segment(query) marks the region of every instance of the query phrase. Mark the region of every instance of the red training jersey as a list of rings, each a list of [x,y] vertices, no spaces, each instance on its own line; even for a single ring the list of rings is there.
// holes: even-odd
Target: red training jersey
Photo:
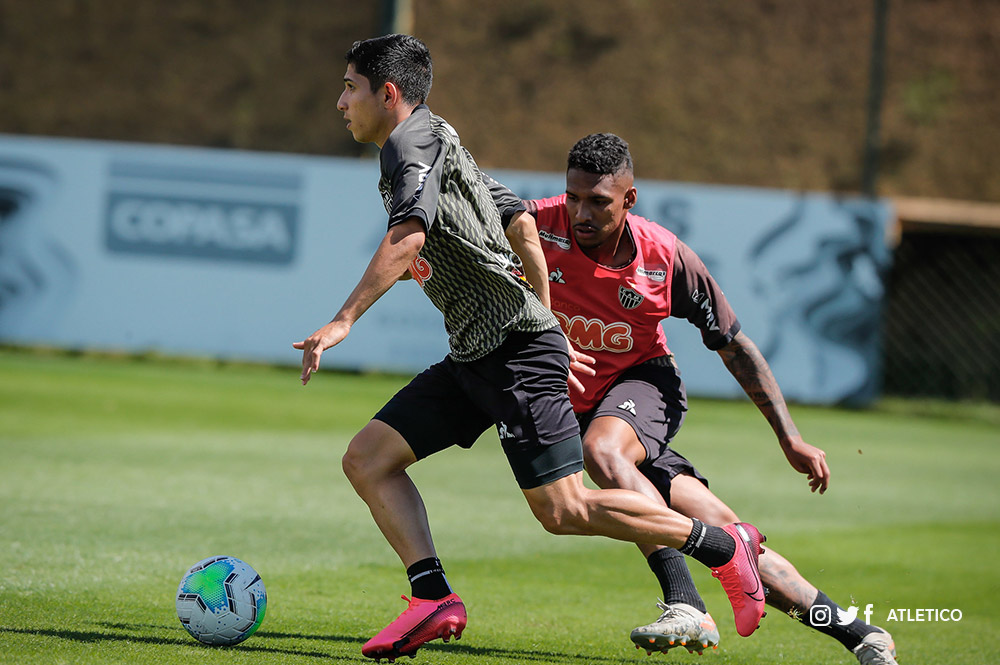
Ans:
[[[633,260],[623,267],[613,268],[599,264],[582,252],[572,235],[564,195],[525,203],[535,217],[541,244],[548,265],[552,308],[563,330],[577,348],[596,358],[595,376],[577,375],[585,389],[583,395],[571,390],[574,411],[582,414],[595,408],[617,377],[628,368],[670,353],[660,322],[671,315],[686,318],[701,329],[705,345],[714,350],[726,345],[739,330],[739,324],[724,295],[699,258],[671,232],[660,225],[630,213],[626,217],[626,233],[630,234],[636,250]]]

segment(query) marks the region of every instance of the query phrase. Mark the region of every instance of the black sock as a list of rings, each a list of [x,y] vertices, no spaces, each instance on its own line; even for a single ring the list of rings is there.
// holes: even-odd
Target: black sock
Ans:
[[[839,624],[841,612],[847,613],[821,591],[819,591],[816,599],[810,607],[805,616],[801,617],[802,622],[820,632],[835,638],[839,641],[849,650],[853,651],[867,634],[879,630],[859,619],[855,619],[846,626]]]
[[[702,612],[706,612],[706,607],[695,586],[689,570],[684,560],[684,555],[672,548],[665,548],[653,552],[647,559],[650,568],[659,581],[663,596],[663,602],[668,605],[676,603],[684,603],[692,606]]]
[[[735,539],[720,527],[706,525],[697,519],[692,518],[693,524],[692,532],[683,546],[678,550],[682,553],[688,555],[711,568],[717,568],[729,562],[735,554],[736,546]]]
[[[437,600],[449,595],[452,591],[446,579],[442,565],[439,559],[432,557],[417,562],[407,568],[407,573],[411,587],[411,593],[413,597],[428,600]]]

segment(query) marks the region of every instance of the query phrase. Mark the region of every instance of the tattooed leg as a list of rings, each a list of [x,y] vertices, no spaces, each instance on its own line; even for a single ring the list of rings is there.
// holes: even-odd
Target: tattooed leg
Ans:
[[[767,604],[776,608],[796,619],[801,619],[806,613],[817,597],[818,590],[800,575],[793,565],[771,548],[765,547],[765,553],[759,558],[759,567],[763,583],[769,590],[766,600]]]

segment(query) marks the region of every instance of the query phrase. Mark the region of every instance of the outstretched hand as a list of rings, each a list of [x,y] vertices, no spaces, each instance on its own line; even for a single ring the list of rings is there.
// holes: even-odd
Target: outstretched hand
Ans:
[[[292,347],[303,351],[301,382],[303,386],[307,384],[312,374],[318,371],[322,354],[327,349],[341,342],[347,335],[350,329],[349,325],[337,321],[333,321],[315,332],[303,341],[293,343]]]
[[[799,435],[781,442],[781,448],[792,467],[797,471],[806,475],[812,492],[825,493],[830,481],[830,470],[826,462],[824,451],[807,443]]]
[[[571,392],[583,393],[585,389],[581,381],[575,376],[574,372],[591,376],[596,376],[596,370],[591,366],[596,363],[596,359],[575,349],[572,343],[567,337],[567,344],[570,360],[570,372],[568,378],[568,384]]]

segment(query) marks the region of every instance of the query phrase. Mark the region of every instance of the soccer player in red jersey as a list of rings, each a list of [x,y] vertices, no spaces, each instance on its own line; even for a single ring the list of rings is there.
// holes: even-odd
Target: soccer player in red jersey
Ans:
[[[424,104],[433,80],[430,54],[422,41],[408,35],[389,35],[355,43],[345,56],[348,63],[338,107],[357,141],[375,143],[380,149],[380,189],[389,219],[387,231],[364,274],[333,320],[293,346],[302,351],[302,384],[318,371],[322,354],[346,338],[356,320],[400,279],[411,277],[443,315],[451,352],[400,390],[351,441],[342,461],[345,473],[407,570],[412,595],[407,609],[361,648],[364,656],[377,659],[413,655],[426,641],[460,635],[467,623],[465,605],[449,586],[433,543],[421,496],[406,471],[411,464],[453,445],[470,448],[486,429],[496,426],[502,446],[529,507],[546,530],[559,534],[598,535],[634,542],[654,542],[677,547],[712,569],[732,602],[739,632],[747,636],[757,628],[763,612],[763,590],[756,564],[762,538],[752,524],[706,525],[670,510],[663,502],[629,490],[592,490],[582,483],[583,449],[567,388],[571,358],[557,320],[527,281],[546,274],[534,230],[513,241],[525,266],[523,279],[512,258],[512,247],[499,213],[495,183],[485,179],[453,128]],[[511,225],[523,225],[523,206]]]
[[[627,142],[612,134],[594,134],[579,141],[569,153],[565,195],[527,202],[527,211],[534,216],[549,272],[551,306],[572,344],[597,361],[588,372],[576,372],[570,382],[573,407],[581,424],[587,472],[601,488],[630,488],[707,524],[721,525],[739,521],[735,512],[714,495],[693,465],[668,445],[678,432],[687,409],[685,389],[659,322],[670,316],[684,318],[700,329],[705,347],[715,351],[770,424],[791,467],[807,476],[812,491],[825,492],[831,475],[823,451],[805,442],[795,426],[766,360],[741,327],[725,296],[698,256],[666,228],[628,212],[638,200]],[[895,664],[893,642],[886,632],[856,619],[840,626],[841,609],[800,575],[792,564],[768,547],[759,558],[761,577],[769,592],[767,603],[838,639],[865,664]],[[699,652],[718,643],[718,631],[695,588],[681,554],[672,548],[639,544],[665,595],[660,620],[631,632],[637,647],[663,651],[681,645]]]

